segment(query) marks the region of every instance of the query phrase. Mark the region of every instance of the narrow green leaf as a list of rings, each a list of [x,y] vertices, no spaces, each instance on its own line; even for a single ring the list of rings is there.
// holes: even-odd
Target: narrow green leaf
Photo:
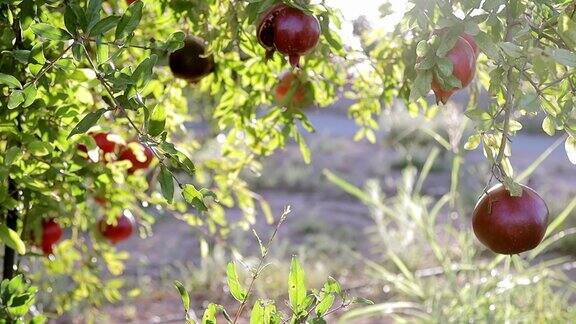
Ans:
[[[23,93],[25,100],[21,106],[25,108],[29,106],[35,101],[37,93],[37,89],[35,85],[34,84],[30,84],[24,88]]]
[[[123,15],[120,20],[117,26],[115,34],[116,39],[120,39],[124,38],[132,33],[136,29],[139,24],[142,14],[143,3],[141,1],[137,1],[131,5]]]
[[[19,80],[17,80],[14,76],[6,74],[0,73],[0,84],[4,84],[10,87],[11,88],[22,88],[22,85]]]
[[[269,323],[269,319],[265,319],[264,307],[262,306],[262,302],[261,300],[257,300],[254,305],[251,312],[250,317],[250,324],[254,324]]]
[[[4,224],[0,224],[0,239],[8,246],[13,249],[20,254],[23,255],[26,253],[26,247],[24,243],[19,236],[17,232],[9,228]]]
[[[184,286],[181,282],[177,281],[175,281],[174,284],[178,291],[181,296],[182,301],[185,312],[188,312],[190,308],[190,299],[189,295]]]
[[[69,138],[76,134],[84,133],[90,129],[90,128],[96,124],[106,110],[106,109],[102,108],[98,110],[93,112],[88,113],[73,129],[68,136],[68,138]]]
[[[554,135],[556,131],[556,124],[554,120],[549,116],[546,116],[543,121],[542,125],[542,129],[550,136],[554,136]]]
[[[229,262],[227,266],[227,283],[230,291],[233,297],[238,301],[243,302],[247,297],[247,293],[240,283],[239,280],[236,267],[234,262]]]
[[[306,300],[306,291],[304,273],[299,261],[296,257],[293,257],[291,262],[288,285],[289,285],[289,297],[290,305],[293,311],[293,312],[297,314],[301,312],[302,307]]]
[[[22,151],[20,147],[16,146],[12,146],[5,152],[4,157],[4,165],[6,166],[10,166],[20,158],[22,154]]]
[[[52,150],[52,146],[48,143],[39,140],[35,140],[27,144],[27,147],[31,154],[35,156],[45,156],[49,154]]]
[[[464,146],[464,149],[467,150],[475,150],[479,145],[481,141],[481,135],[479,134],[475,134],[470,136]]]
[[[161,168],[159,176],[159,180],[164,198],[169,202],[167,203],[172,203],[174,194],[174,180],[172,175],[170,171],[163,165],[161,165]]]
[[[117,26],[118,22],[120,21],[120,17],[116,16],[108,16],[99,21],[90,31],[90,36],[92,37],[104,34],[112,29]]]
[[[574,52],[564,49],[559,48],[557,49],[553,49],[549,48],[545,50],[545,53],[552,57],[557,63],[570,67],[576,67],[576,55]]]
[[[30,27],[35,35],[51,40],[60,41],[64,41],[73,39],[73,36],[67,31],[63,29],[55,27],[49,24],[45,23],[38,23],[31,26]]]
[[[210,303],[204,313],[202,319],[202,324],[216,324],[216,317],[217,305],[212,303]]]

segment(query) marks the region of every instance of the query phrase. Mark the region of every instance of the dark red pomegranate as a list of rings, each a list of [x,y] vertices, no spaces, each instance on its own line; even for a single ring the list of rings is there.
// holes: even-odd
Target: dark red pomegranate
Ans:
[[[535,191],[528,187],[522,185],[522,195],[518,197],[511,196],[504,186],[500,184],[491,188],[479,201],[474,210],[472,219],[474,232],[478,239],[493,252],[509,255],[521,253],[533,249],[540,243],[544,236],[547,228],[548,210],[546,203]]]
[[[299,66],[299,61],[301,56],[309,53],[317,46],[321,30],[320,25],[316,17],[307,14],[299,9],[288,6],[284,4],[279,4],[272,7],[262,14],[259,21],[257,32],[258,40],[267,51],[267,56],[270,57],[274,50],[278,50],[282,54],[287,55],[292,66]]]
[[[134,2],[138,0],[126,0],[127,4],[130,5]]]
[[[148,168],[154,158],[154,154],[151,148],[136,141],[129,143],[122,149],[119,155],[119,160],[128,160],[133,164],[128,171],[131,174],[140,169],[144,169]]]
[[[40,243],[41,248],[45,255],[49,255],[53,253],[53,248],[54,244],[60,240],[63,234],[63,231],[60,225],[53,220],[55,219],[44,219],[42,222],[42,239]]]
[[[469,44],[473,50],[476,56],[477,58],[480,52],[479,48],[473,36],[466,33],[462,33],[460,36],[464,38]]]
[[[278,85],[276,86],[275,91],[276,101],[280,104],[290,107],[305,107],[311,105],[312,101],[312,96],[307,87],[308,81],[304,80],[294,73],[288,72],[282,75]],[[287,98],[287,94],[292,94],[291,98]]]
[[[100,220],[99,225],[99,229],[102,236],[108,240],[113,244],[116,244],[124,240],[128,239],[131,235],[133,231],[134,224],[134,220],[132,214],[128,211],[124,211],[117,219],[115,224],[108,224],[104,219]]]
[[[185,40],[185,45],[169,55],[169,65],[171,70],[176,77],[188,80],[193,83],[197,82],[208,74],[214,71],[215,65],[213,55],[206,56],[206,47],[205,42],[203,39],[196,37],[187,37]]]
[[[449,89],[443,89],[442,86],[435,76],[432,81],[431,88],[435,94],[437,103],[441,102],[445,105],[449,99],[456,91],[467,87],[474,78],[476,66],[476,57],[477,55],[473,46],[476,46],[475,41],[472,45],[462,34],[458,39],[455,45],[448,53],[446,57],[452,62],[453,68],[452,75],[461,82],[461,87],[456,87]],[[472,38],[469,35],[465,37]]]

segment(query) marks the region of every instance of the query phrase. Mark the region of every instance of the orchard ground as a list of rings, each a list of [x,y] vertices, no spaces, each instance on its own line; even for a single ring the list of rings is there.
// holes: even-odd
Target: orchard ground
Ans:
[[[438,143],[415,126],[423,126],[440,131],[446,123],[461,121],[465,118],[457,107],[465,99],[460,96],[432,121],[409,117],[403,107],[397,107],[381,116],[381,130],[377,144],[352,141],[357,126],[345,116],[349,102],[343,101],[333,107],[323,109],[313,108],[308,113],[318,132],[308,135],[307,140],[314,153],[312,162],[309,166],[302,162],[298,147],[294,144],[264,160],[264,169],[261,178],[251,177],[254,187],[270,204],[276,217],[287,203],[292,206],[292,212],[280,230],[269,260],[272,264],[257,282],[256,294],[263,294],[266,286],[266,297],[288,299],[283,294],[286,290],[286,281],[291,255],[299,255],[307,274],[307,287],[319,288],[327,276],[332,275],[356,295],[377,301],[387,300],[381,285],[365,274],[361,263],[346,254],[353,249],[368,258],[377,259],[377,252],[367,235],[373,226],[366,207],[330,183],[323,175],[322,170],[327,169],[360,187],[370,178],[378,179],[387,194],[393,194],[402,168],[411,163],[419,168],[430,149]],[[229,312],[234,312],[238,306],[227,293],[224,280],[226,264],[232,257],[218,250],[205,260],[201,260],[197,237],[191,228],[176,218],[165,215],[157,217],[153,237],[142,240],[134,236],[117,247],[131,252],[125,272],[128,287],[133,287],[134,298],[126,298],[119,304],[104,307],[95,314],[99,320],[104,320],[108,323],[150,323],[179,322],[182,317],[180,298],[172,284],[174,280],[181,280],[191,289],[193,308],[199,317],[208,301],[226,305]],[[538,190],[548,203],[552,218],[576,195],[576,176],[561,144],[539,167],[530,178],[529,184]],[[555,138],[540,133],[539,125],[527,125],[526,129],[536,129],[514,137],[512,145],[514,170],[519,173],[555,142]],[[469,202],[469,212],[486,183],[489,165],[480,150],[465,153],[466,164],[462,173],[464,201]],[[448,191],[450,184],[450,161],[440,156],[424,186],[424,193],[437,197]],[[257,244],[250,232],[236,231],[229,242],[252,262],[258,255]],[[567,254],[576,263],[576,239],[568,239],[555,246],[553,254]],[[259,216],[255,229],[264,240],[274,230]],[[57,323],[81,322],[86,314],[76,314]],[[404,140],[398,140],[398,134],[410,128],[416,129]],[[240,210],[229,210],[232,219],[241,217]],[[362,320],[357,323],[382,323],[385,319]],[[576,280],[576,270],[572,269],[567,273]],[[417,147],[400,143],[419,143]]]

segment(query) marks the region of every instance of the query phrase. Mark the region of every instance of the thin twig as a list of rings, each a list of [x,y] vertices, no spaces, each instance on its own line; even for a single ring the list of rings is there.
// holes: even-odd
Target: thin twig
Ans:
[[[286,219],[291,210],[289,205],[284,208],[284,209],[278,223],[275,228],[266,245],[263,252],[258,265],[256,268],[249,285],[246,295],[238,309],[234,317],[233,324],[237,323],[245,307],[255,282],[263,268],[264,262],[269,251],[269,247],[270,247],[280,227]]]

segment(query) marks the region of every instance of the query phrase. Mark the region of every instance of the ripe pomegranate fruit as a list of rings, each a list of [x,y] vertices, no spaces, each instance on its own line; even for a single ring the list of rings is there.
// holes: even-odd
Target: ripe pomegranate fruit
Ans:
[[[116,244],[124,240],[128,239],[131,235],[133,231],[134,224],[134,220],[132,215],[129,211],[125,210],[117,219],[115,225],[109,224],[103,219],[100,220],[99,225],[99,229],[102,236],[108,240],[113,244]]]
[[[92,136],[95,141],[97,146],[99,149],[99,153],[100,159],[104,158],[105,161],[110,161],[108,154],[112,153],[116,153],[119,147],[124,144],[122,139],[119,136],[112,133],[104,132],[98,132],[96,133],[91,133],[90,136]],[[88,154],[88,151],[86,146],[82,144],[78,145],[78,150]]]
[[[299,107],[299,108],[308,106],[312,104],[312,95],[307,87],[308,80],[304,80],[294,73],[288,72],[281,76],[280,80],[275,89],[275,95],[277,103],[290,107]],[[291,94],[291,98],[287,98],[287,94]]]
[[[500,184],[491,188],[479,201],[474,210],[472,219],[474,232],[478,239],[493,252],[509,255],[521,253],[535,248],[542,240],[546,232],[548,216],[548,208],[543,199],[531,188],[522,185],[522,195],[518,197],[511,196],[504,186]]]
[[[257,30],[257,36],[260,43],[267,51],[267,57],[271,56],[275,50],[289,57],[289,61],[292,66],[299,66],[299,61],[301,56],[309,53],[317,46],[321,30],[320,25],[316,17],[307,14],[299,9],[288,6],[284,4],[278,4],[265,11],[260,17]]]
[[[40,244],[41,248],[45,255],[49,255],[53,253],[53,248],[54,244],[60,240],[63,234],[63,231],[60,225],[53,220],[55,219],[46,219],[42,221],[42,238]]]
[[[432,81],[431,88],[435,94],[437,103],[441,102],[445,105],[449,99],[455,92],[468,86],[473,79],[475,74],[477,53],[476,55],[477,46],[471,35],[462,34],[458,39],[455,45],[448,53],[446,57],[452,62],[453,68],[452,75],[461,82],[461,87],[456,87],[449,89],[444,89],[435,76]]]
[[[172,72],[176,77],[188,80],[194,84],[208,74],[214,71],[215,65],[213,55],[206,56],[206,49],[205,42],[203,39],[196,37],[186,37],[184,46],[169,55],[169,66]]]
[[[119,160],[128,160],[133,164],[128,171],[132,175],[136,170],[141,169],[146,169],[151,163],[154,157],[154,154],[151,148],[136,141],[127,144],[121,151],[119,155]]]

